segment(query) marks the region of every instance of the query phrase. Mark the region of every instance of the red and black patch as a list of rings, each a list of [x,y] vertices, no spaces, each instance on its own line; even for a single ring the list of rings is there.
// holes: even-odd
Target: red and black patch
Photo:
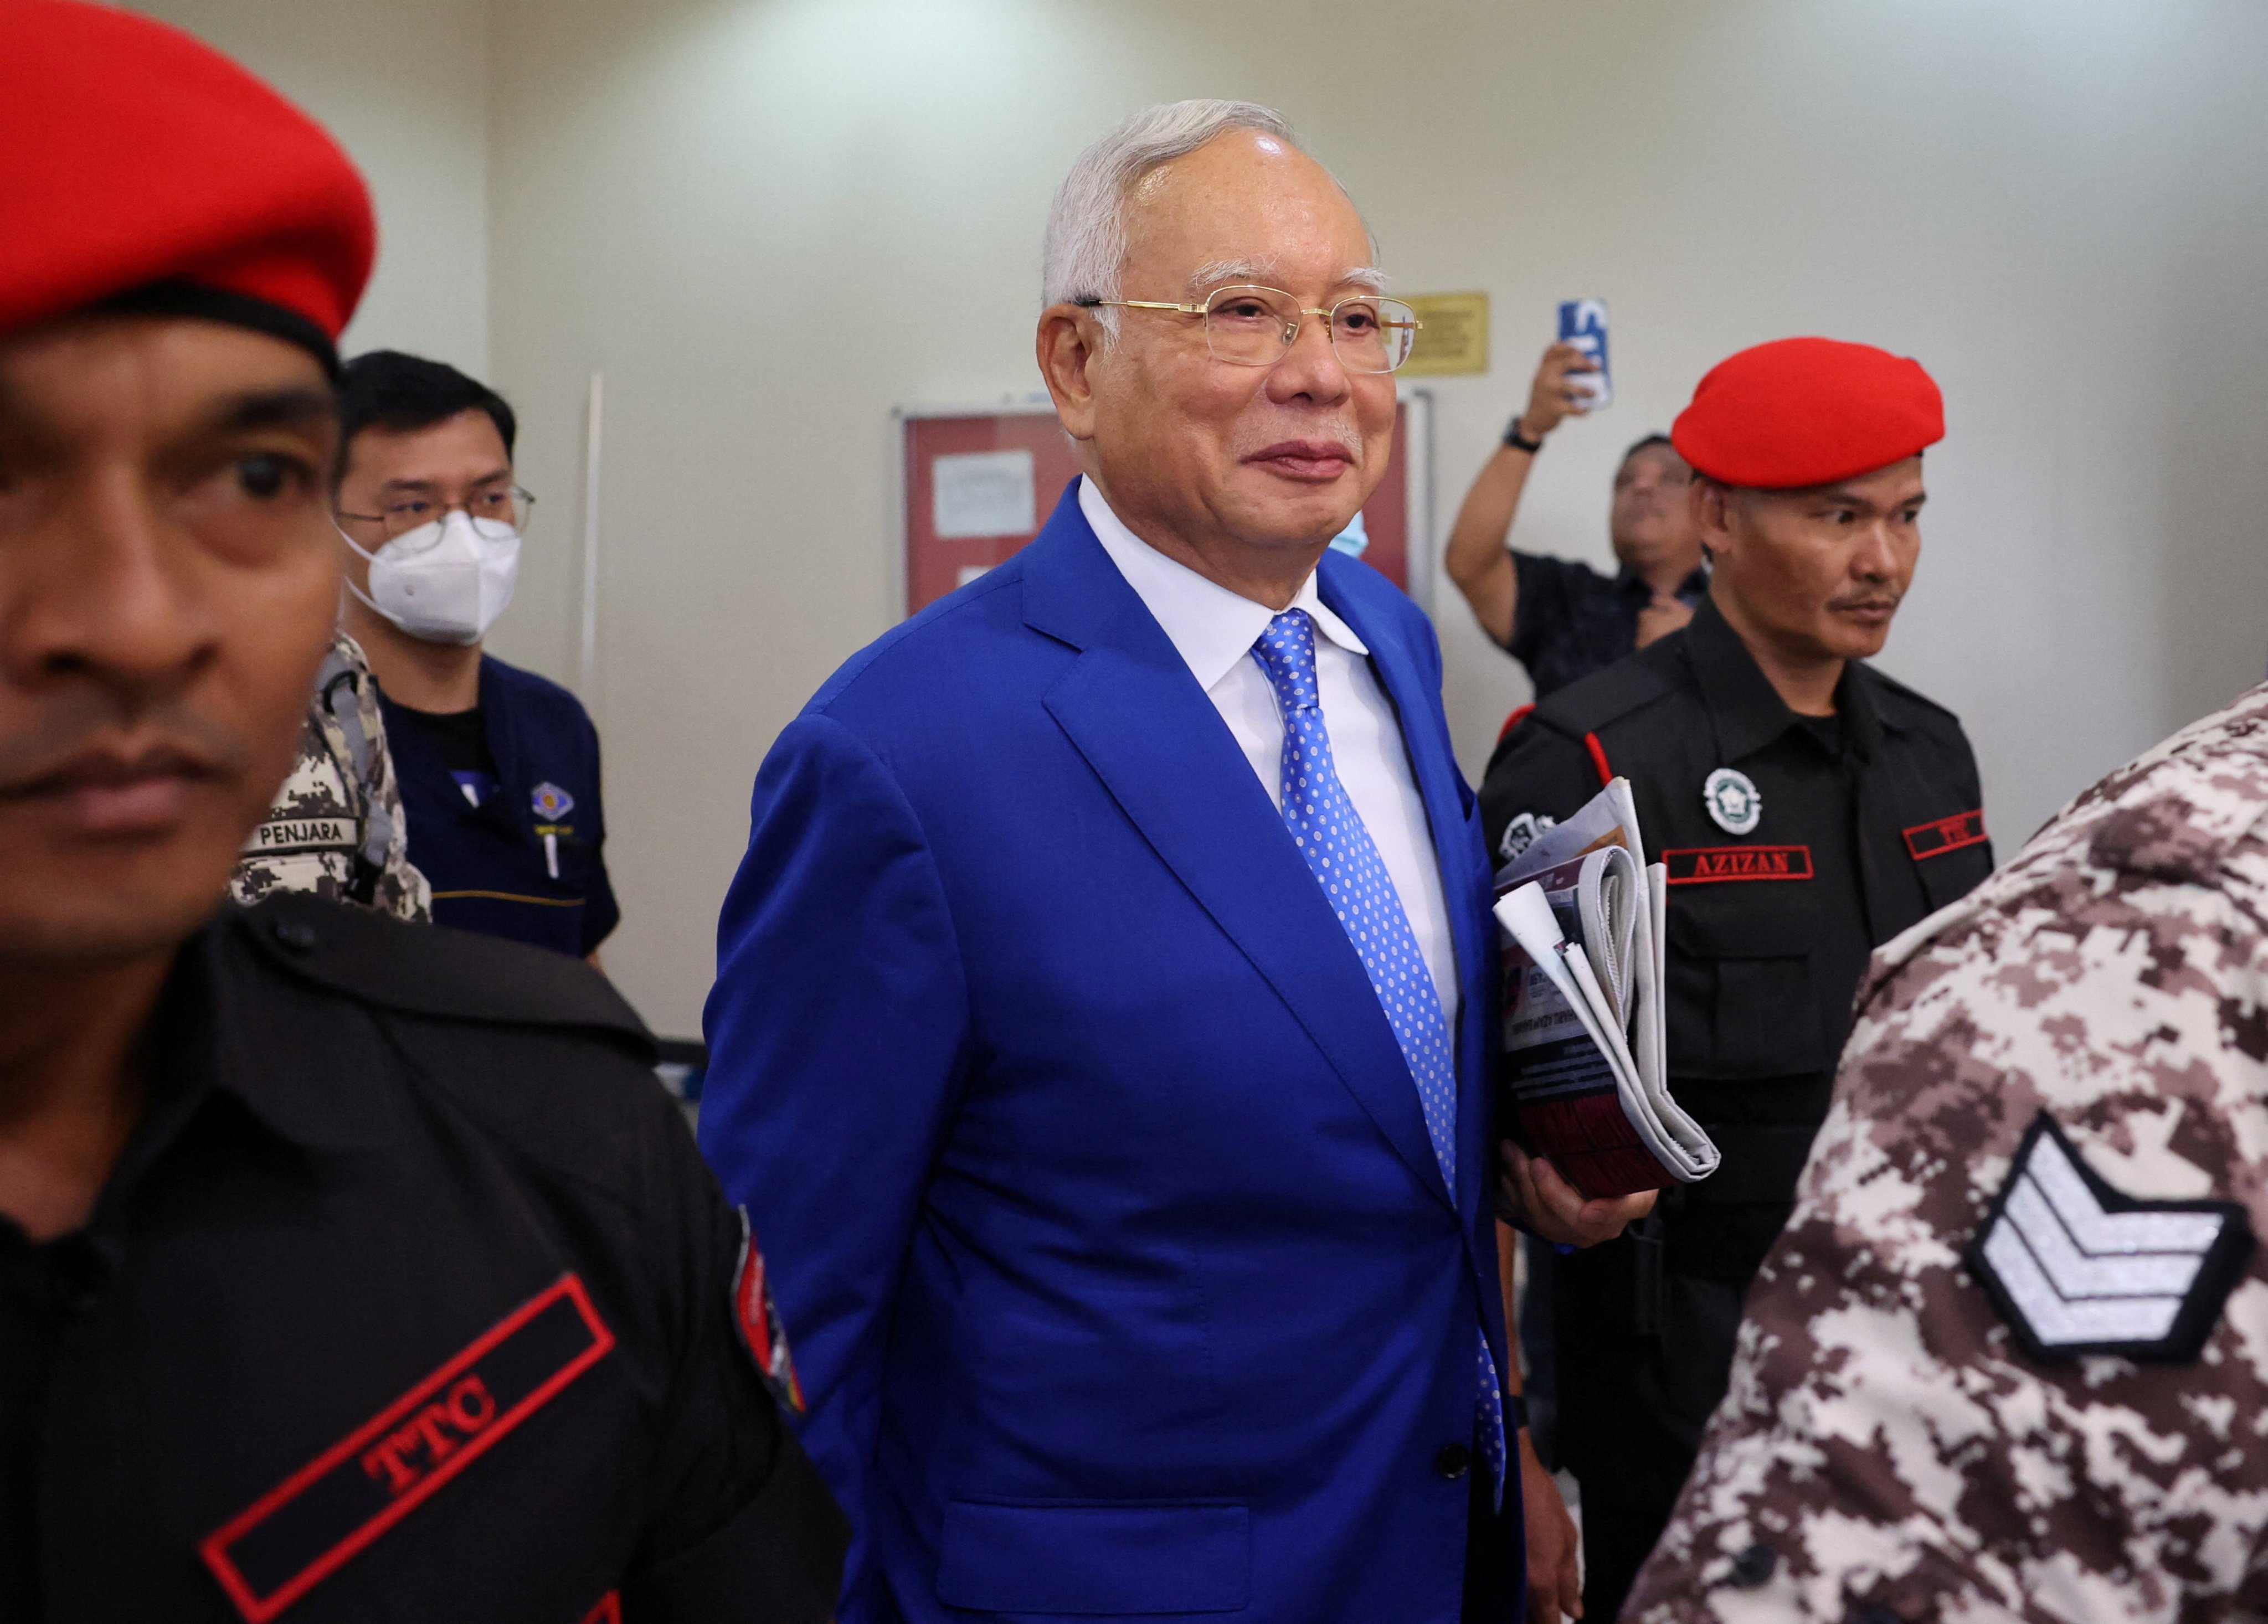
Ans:
[[[1987,837],[1982,810],[1975,809],[1905,829],[1903,834],[1913,858],[1918,861],[1986,841]]]
[[[201,1543],[202,1556],[247,1620],[266,1624],[467,1468],[612,1349],[615,1338],[598,1317],[578,1277],[571,1273],[515,1311],[366,1423],[271,1490]]]
[[[1660,854],[1667,869],[1667,884],[1673,885],[1739,881],[1810,880],[1815,876],[1808,846],[1757,846],[1667,849]]]
[[[584,1619],[580,1624],[622,1624],[619,1592],[609,1591]]]
[[[769,1290],[762,1255],[755,1241],[746,1208],[740,1209],[742,1238],[733,1291],[733,1319],[742,1341],[773,1398],[783,1409],[799,1416],[805,1413],[806,1403],[793,1364],[787,1337]]]

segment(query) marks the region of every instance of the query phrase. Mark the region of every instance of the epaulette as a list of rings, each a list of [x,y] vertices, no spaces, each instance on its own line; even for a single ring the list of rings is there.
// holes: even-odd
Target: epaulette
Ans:
[[[1869,663],[1857,661],[1857,668],[1874,683],[1879,696],[1891,700],[1894,706],[1900,702],[1921,712],[1926,719],[1949,725],[1957,731],[1960,728],[1959,717],[1952,710],[1891,677]],[[1900,720],[1893,716],[1886,716],[1886,720]]]
[[[297,978],[361,1002],[423,1016],[495,1025],[580,1028],[622,1041],[652,1060],[655,1041],[644,1023],[602,975],[569,956],[512,941],[434,926],[410,923],[302,893],[277,893],[249,909],[236,910],[236,931],[264,961]]]
[[[1629,658],[1568,686],[1535,706],[1534,719],[1578,740],[1672,691],[1670,685],[1645,658]]]

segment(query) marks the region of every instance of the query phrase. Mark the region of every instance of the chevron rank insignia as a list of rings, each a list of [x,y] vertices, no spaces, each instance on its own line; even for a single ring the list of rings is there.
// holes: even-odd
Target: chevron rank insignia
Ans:
[[[2092,1172],[2048,1114],[2042,1113],[2024,1135],[2005,1185],[1966,1254],[1970,1266],[2028,1354],[2044,1361],[2103,1354],[2150,1361],[2187,1363],[2196,1360],[2248,1262],[2255,1241],[2244,1208],[2232,1201],[2140,1200],[2121,1194]]]

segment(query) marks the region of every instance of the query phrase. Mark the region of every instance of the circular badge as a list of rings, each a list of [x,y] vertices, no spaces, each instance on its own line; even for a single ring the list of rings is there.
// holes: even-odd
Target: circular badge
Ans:
[[[1712,821],[1723,831],[1736,837],[1754,832],[1761,819],[1762,797],[1751,780],[1744,774],[1734,768],[1719,768],[1710,774],[1704,785],[1704,803]]]

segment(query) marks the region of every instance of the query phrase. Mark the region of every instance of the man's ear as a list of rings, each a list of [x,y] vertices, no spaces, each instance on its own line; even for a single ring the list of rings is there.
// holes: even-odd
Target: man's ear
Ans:
[[[1730,505],[1734,496],[1728,488],[1713,479],[1696,474],[1688,488],[1688,507],[1705,556],[1713,563],[1730,540]]]
[[[1090,369],[1099,354],[1099,323],[1091,311],[1066,303],[1049,306],[1040,318],[1035,342],[1037,364],[1057,408],[1063,427],[1075,440],[1086,441],[1093,438],[1095,413]]]

